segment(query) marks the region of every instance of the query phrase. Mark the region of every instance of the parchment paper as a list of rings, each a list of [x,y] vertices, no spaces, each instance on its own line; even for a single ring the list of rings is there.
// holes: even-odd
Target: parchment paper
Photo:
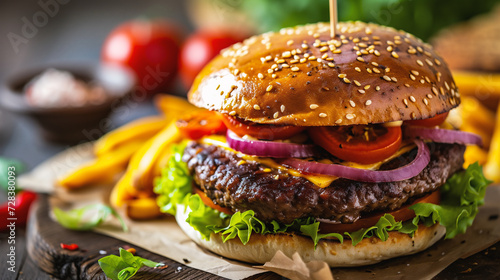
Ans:
[[[289,256],[288,257],[277,254],[273,260],[258,268],[248,264],[226,259],[211,253],[199,247],[186,236],[177,225],[172,217],[150,221],[139,222],[128,220],[129,232],[122,232],[116,221],[111,220],[94,230],[146,249],[182,263],[184,258],[190,261],[189,266],[232,279],[241,279],[270,270],[292,279],[304,279],[304,269],[309,270],[311,279],[331,279],[332,275],[337,279],[430,279],[459,258],[464,258],[489,247],[500,240],[500,202],[500,186],[490,186],[487,191],[486,204],[482,207],[472,227],[468,229],[467,233],[450,240],[442,240],[424,252],[415,255],[397,258],[374,265],[357,268],[334,268],[330,270],[324,269],[322,262],[312,262],[304,264],[300,258]],[[99,202],[107,203],[107,199],[112,186],[95,186],[72,192],[68,192],[60,188],[54,187],[56,178],[92,158],[92,144],[83,144],[65,151],[46,161],[30,172],[19,177],[18,182],[20,187],[34,191],[51,193],[51,205],[60,207],[73,208],[88,204]]]

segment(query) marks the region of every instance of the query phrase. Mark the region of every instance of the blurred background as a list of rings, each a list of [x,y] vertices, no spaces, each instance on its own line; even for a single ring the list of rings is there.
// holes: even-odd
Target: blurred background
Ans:
[[[0,79],[5,86],[14,75],[35,67],[63,63],[77,65],[91,62],[110,61],[144,69],[154,70],[156,64],[138,66],[108,54],[120,52],[115,49],[118,39],[111,42],[118,27],[130,21],[139,19],[150,24],[152,19],[164,19],[162,31],[154,31],[160,36],[167,37],[168,54],[166,60],[170,66],[165,83],[152,90],[130,99],[125,105],[125,109],[113,109],[107,124],[102,129],[102,133],[139,117],[157,113],[150,96],[158,91],[181,96],[185,96],[192,80],[201,67],[221,49],[250,35],[294,25],[329,20],[328,0],[191,0],[187,1],[163,0],[134,1],[130,0],[86,1],[64,0],[21,0],[17,1],[1,1],[0,6],[0,33],[3,38],[0,42]],[[486,148],[477,152],[487,153],[494,131],[494,122],[500,88],[500,0],[467,1],[447,0],[338,0],[339,20],[357,20],[368,21],[403,29],[433,44],[460,76],[459,85],[464,84],[462,95],[474,98],[467,101],[471,111],[488,110],[483,120],[472,119],[463,127],[486,136]],[[48,141],[41,136],[40,129],[34,120],[21,113],[14,114],[3,107],[0,111],[0,155],[21,160],[30,169],[54,154],[82,141],[95,140],[97,134],[72,143],[60,143]],[[143,28],[128,27],[128,31],[121,29],[118,33],[133,37],[130,30]],[[135,72],[139,75],[138,86],[144,80],[140,75],[145,73]],[[167,71],[156,68],[160,76]],[[464,122],[463,114],[458,121],[461,126]],[[148,61],[148,57],[143,54],[142,61]],[[135,43],[142,44],[140,39],[135,38]]]

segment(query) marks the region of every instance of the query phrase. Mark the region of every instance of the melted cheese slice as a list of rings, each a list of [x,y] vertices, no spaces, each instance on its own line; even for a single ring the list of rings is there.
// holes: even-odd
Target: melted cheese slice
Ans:
[[[308,180],[320,188],[328,187],[333,182],[340,177],[317,174],[303,174],[297,170],[286,167],[278,163],[271,158],[253,156],[244,154],[230,148],[227,143],[225,136],[219,135],[211,135],[202,138],[200,142],[204,144],[217,146],[223,148],[236,154],[245,161],[252,161],[257,162],[267,167],[281,170],[293,176],[302,177]],[[367,170],[378,170],[382,164],[400,156],[416,147],[416,146],[412,141],[407,143],[403,143],[397,152],[390,157],[382,161],[370,164],[360,164],[353,162],[344,161],[340,162],[335,162],[335,164],[339,164],[355,168]],[[327,159],[319,161],[323,163],[333,164],[333,162]]]

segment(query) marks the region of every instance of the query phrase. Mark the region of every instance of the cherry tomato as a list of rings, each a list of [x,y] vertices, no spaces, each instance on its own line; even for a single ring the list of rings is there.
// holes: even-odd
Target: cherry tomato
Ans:
[[[243,38],[227,31],[213,30],[201,30],[189,36],[182,47],[179,62],[180,76],[183,83],[186,88],[190,88],[196,76],[210,60],[216,56],[221,50],[241,41]]]
[[[385,127],[381,125],[355,125],[353,126],[321,127],[313,127],[309,129],[309,134],[314,142],[335,156],[343,160],[355,162],[363,164],[368,164],[377,162],[389,157],[399,149],[402,139],[402,134],[401,127]]]
[[[110,63],[114,63],[128,67],[134,71],[136,75],[138,86],[147,93],[150,94],[167,90],[176,76],[179,52],[180,52],[179,34],[176,27],[172,24],[165,21],[159,20],[145,21],[147,20],[135,20],[124,23],[113,30],[108,36],[103,44],[101,58],[103,62]]]
[[[444,112],[446,113],[439,114],[427,119],[405,121],[405,123],[409,125],[416,126],[432,127],[441,125],[446,119],[448,115],[448,112]]]
[[[215,134],[222,134],[226,131],[226,127],[220,118],[215,112],[211,111],[203,111],[194,113],[177,121],[176,124],[180,131],[184,136],[194,140],[202,138],[204,136]]]
[[[380,212],[375,214],[374,214],[363,217],[351,224],[338,224],[320,223],[320,232],[323,233],[338,232],[336,233],[353,232],[363,228],[368,228],[376,224],[379,220],[385,213]],[[387,213],[393,215],[396,221],[406,221],[412,219],[415,215],[414,211],[408,208],[417,203],[426,203],[439,204],[440,200],[440,195],[439,191],[435,191],[430,194],[416,200],[411,204],[398,209]]]
[[[261,140],[272,140],[287,139],[305,130],[305,127],[291,126],[281,125],[283,126],[274,125],[270,125],[258,124],[250,122],[237,119],[226,115],[220,114],[222,120],[227,127],[229,129],[234,132],[241,137],[245,135],[248,135]]]
[[[229,208],[223,207],[219,205],[216,205],[200,188],[196,187],[193,187],[195,194],[198,194],[205,205],[220,212],[230,215],[234,214],[234,212]]]

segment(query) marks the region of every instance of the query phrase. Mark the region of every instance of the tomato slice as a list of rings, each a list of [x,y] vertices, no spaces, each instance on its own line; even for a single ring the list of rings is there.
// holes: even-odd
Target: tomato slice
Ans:
[[[214,134],[221,134],[225,133],[226,129],[225,125],[215,112],[211,111],[202,111],[190,115],[181,119],[176,122],[176,125],[184,136],[194,140],[200,139],[201,137]]]
[[[441,125],[446,119],[448,115],[448,111],[444,113],[435,115],[436,116],[427,119],[415,120],[410,120],[404,122],[409,125],[416,126],[432,127]]]
[[[376,224],[379,220],[386,213],[378,212],[380,213],[368,215],[361,218],[355,222],[350,224],[338,224],[320,223],[320,233],[326,233],[337,232],[335,233],[353,232],[363,228],[368,228]],[[439,204],[440,200],[440,195],[439,191],[434,191],[434,192],[416,200],[411,204],[403,207],[394,211],[388,212],[387,213],[393,215],[396,221],[406,221],[412,219],[415,215],[413,210],[409,209],[409,207],[415,204],[420,203],[426,203]]]
[[[324,127],[310,127],[309,134],[314,142],[335,156],[343,160],[355,162],[363,164],[368,164],[378,162],[392,155],[399,149],[402,139],[402,134],[401,127],[385,127],[381,125],[356,125],[352,126]]]
[[[253,123],[248,121],[240,120],[233,117],[227,115],[221,114],[221,118],[227,128],[234,132],[241,137],[245,135],[248,135],[261,140],[272,140],[287,139],[305,130],[305,127],[282,125],[269,125]]]
[[[224,207],[214,204],[212,200],[199,188],[197,187],[193,187],[194,193],[199,195],[203,203],[207,206],[220,212],[227,213],[225,214],[231,215],[235,213],[229,208]]]

